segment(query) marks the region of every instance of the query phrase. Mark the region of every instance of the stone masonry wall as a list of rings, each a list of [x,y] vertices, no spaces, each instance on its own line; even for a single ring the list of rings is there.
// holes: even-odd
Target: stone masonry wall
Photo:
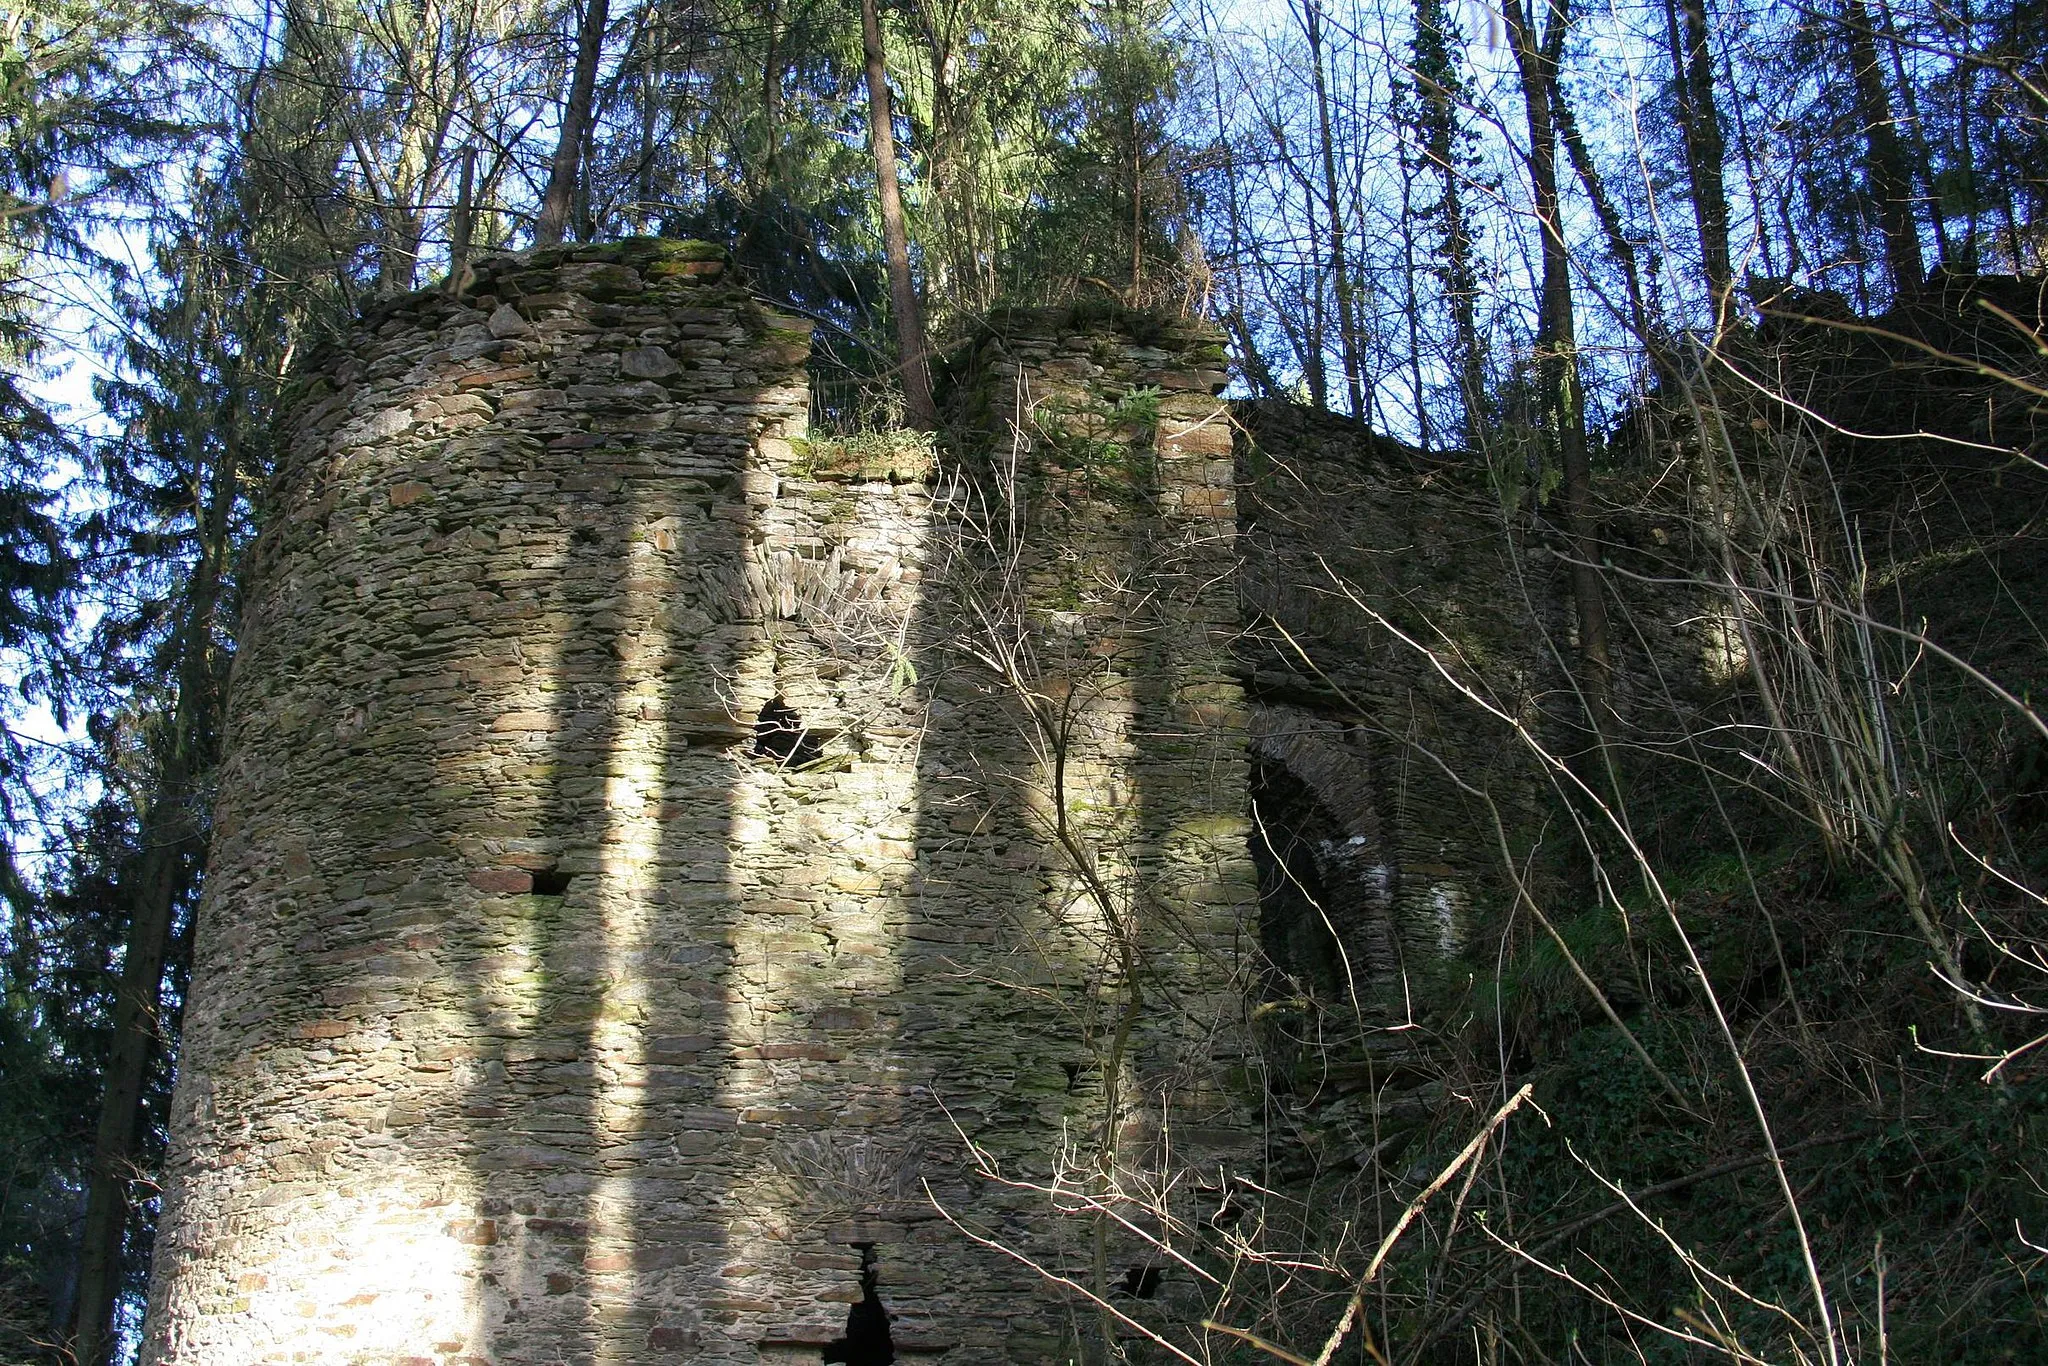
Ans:
[[[963,472],[961,556],[947,590],[929,600],[948,622],[927,750],[927,821],[953,834],[920,846],[925,877],[981,904],[1011,906],[993,932],[985,980],[1015,995],[1017,1018],[1060,1068],[1033,1081],[1054,1088],[1035,1124],[1011,1130],[987,1155],[1010,1179],[1060,1187],[1063,1203],[1104,1216],[1073,1221],[1029,1243],[1037,1260],[1083,1282],[1174,1266],[1164,1247],[1199,1258],[1215,1236],[1207,1222],[1226,1201],[1224,1178],[1258,1159],[1259,1125],[1246,1019],[1257,989],[1256,878],[1249,858],[1247,717],[1233,649],[1239,632],[1236,506],[1220,348],[1208,330],[1104,310],[1009,313],[956,361],[956,430],[972,436]],[[1183,1328],[1207,1310],[1211,1288],[1169,1269],[1154,1305],[1125,1308]],[[1036,1138],[1057,1120],[1068,1138],[1056,1162]],[[1033,895],[1019,904],[1012,889],[1020,876]]]
[[[1312,859],[1323,882],[1350,887],[1331,912],[1379,1011],[1405,1009],[1422,977],[1495,930],[1514,902],[1500,840],[1522,861],[1562,815],[1547,772],[1513,730],[1515,724],[1562,756],[1585,745],[1571,667],[1577,648],[1568,577],[1555,534],[1530,531],[1526,513],[1506,510],[1484,461],[1465,453],[1429,456],[1346,420],[1283,404],[1249,403],[1237,408],[1244,549],[1239,579],[1246,630],[1240,649],[1252,683],[1252,752],[1261,769],[1284,775],[1328,817]],[[1624,755],[1667,747],[1683,729],[1673,718],[1707,701],[1729,640],[1710,595],[1685,583],[1687,524],[1618,476],[1602,487],[1603,554],[1621,571],[1606,577],[1616,681],[1608,727]],[[1524,867],[1540,880],[1556,869],[1541,857]]]
[[[1239,405],[1242,657],[1249,686],[1262,944],[1273,965],[1264,1035],[1275,1104],[1312,1154],[1305,1171],[1358,1166],[1384,1190],[1427,1179],[1398,1165],[1409,1135],[1462,1109],[1460,1080],[1433,1037],[1457,1034],[1481,983],[1498,971],[1504,935],[1533,932],[1518,910],[1516,876],[1562,921],[1584,909],[1585,858],[1558,791],[1565,786],[1516,730],[1567,756],[1586,744],[1570,670],[1576,648],[1568,575],[1554,533],[1530,529],[1526,508],[1506,508],[1484,461],[1467,453],[1427,455],[1342,418],[1263,401]],[[1600,516],[1617,680],[1609,726],[1624,782],[1640,756],[1661,754],[1698,725],[1683,713],[1708,703],[1728,642],[1711,595],[1689,586],[1686,521],[1630,480],[1608,475]],[[1625,979],[1608,987],[1618,999],[1635,987]]]
[[[1568,615],[1558,585],[1523,573],[1498,497],[1479,461],[1426,458],[1349,422],[1278,405],[1248,405],[1241,415],[1247,553],[1241,578],[1249,626],[1243,649],[1258,706],[1252,747],[1261,763],[1299,783],[1298,799],[1331,815],[1313,853],[1314,877],[1333,904],[1325,907],[1352,958],[1350,979],[1368,984],[1366,1006],[1385,1023],[1396,1023],[1432,966],[1457,958],[1476,931],[1505,913],[1500,851],[1479,792],[1489,795],[1516,836],[1547,810],[1541,775],[1510,729],[1457,690],[1453,678],[1514,719],[1540,728],[1546,708],[1569,711],[1569,679],[1560,665]],[[1322,969],[1326,990],[1346,974]]]
[[[1245,711],[1233,673],[1235,500],[1209,342],[1038,317],[982,344],[962,384],[977,458],[958,464],[905,441],[879,455],[805,441],[807,324],[755,302],[702,245],[641,241],[486,260],[461,298],[424,293],[390,303],[305,372],[248,572],[246,619],[195,964],[143,1354],[151,1364],[816,1362],[858,1296],[859,1244],[873,1244],[899,1360],[1060,1361],[1115,1328],[1020,1256],[1087,1286],[1163,1259],[1145,1236],[1182,1243],[1247,1141],[1243,1013],[1254,916],[1245,834]],[[1148,1317],[1185,1335],[1201,1296],[1172,1269]]]

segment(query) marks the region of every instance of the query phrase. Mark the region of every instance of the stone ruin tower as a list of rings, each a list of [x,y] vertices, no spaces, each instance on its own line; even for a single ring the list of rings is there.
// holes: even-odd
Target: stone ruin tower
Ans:
[[[1046,1272],[1089,1286],[1169,1265],[1145,1317],[1186,1335],[1201,1297],[1141,1236],[1182,1239],[1254,1143],[1245,1022],[1256,915],[1246,842],[1246,708],[1229,661],[1238,622],[1230,445],[1214,342],[1195,327],[1018,314],[959,358],[955,432],[942,457],[912,441],[806,442],[808,324],[755,301],[703,244],[641,241],[491,259],[460,298],[425,292],[386,304],[303,372],[247,578],[246,618],[186,1030],[142,1359],[161,1364],[818,1362],[844,1333],[871,1258],[896,1360],[1055,1362],[1082,1355],[1102,1316]],[[1089,1212],[1113,1203],[1136,1234]]]

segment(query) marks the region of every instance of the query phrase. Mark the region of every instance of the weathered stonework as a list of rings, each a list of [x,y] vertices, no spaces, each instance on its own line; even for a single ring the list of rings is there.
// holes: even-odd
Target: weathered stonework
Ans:
[[[1584,889],[1591,869],[1565,803],[1572,799],[1617,868],[1628,861],[1555,756],[1571,757],[1606,792],[1608,760],[1626,789],[1632,768],[1698,734],[1729,633],[1691,566],[1710,561],[1658,471],[1613,473],[1601,482],[1599,506],[1616,682],[1607,719],[1608,759],[1587,752],[1563,538],[1498,488],[1484,460],[1463,452],[1424,454],[1345,418],[1261,401],[1238,405],[1241,656],[1247,685],[1263,953],[1270,967],[1261,1034],[1274,1127],[1296,1138],[1273,1185],[1292,1175],[1356,1171],[1362,1188],[1399,1203],[1436,1175],[1444,1156],[1416,1138],[1469,1123],[1470,1079],[1460,1063],[1460,1031],[1496,1008],[1495,981],[1517,940],[1542,935],[1519,890],[1564,921],[1598,905]],[[1333,1216],[1303,1196],[1307,1244],[1335,1236],[1322,1217],[1359,1217],[1353,1205]],[[1611,998],[1627,1001],[1637,987],[1625,970],[1594,963]]]
[[[143,1360],[180,1366],[292,1363],[815,1362],[859,1294],[857,1244],[875,1244],[899,1359],[1063,1361],[1104,1328],[1089,1303],[1000,1248],[1087,1285],[1155,1261],[1139,1236],[1195,1214],[1233,1155],[1252,1143],[1244,1038],[1254,927],[1245,710],[1230,650],[1238,624],[1230,443],[1208,338],[1028,319],[979,345],[962,381],[971,460],[856,455],[805,442],[807,324],[754,302],[703,246],[643,241],[483,261],[469,293],[397,300],[306,372],[247,577],[246,621],[185,1035]],[[756,730],[777,697],[806,728],[789,765]],[[1148,1317],[1186,1333],[1201,1296],[1170,1275]]]
[[[1517,838],[1544,807],[1541,773],[1505,721],[1488,717],[1461,684],[1515,720],[1541,728],[1545,707],[1570,702],[1558,652],[1570,614],[1552,584],[1530,581],[1483,462],[1461,457],[1430,459],[1352,423],[1279,405],[1252,405],[1243,414],[1241,510],[1248,549],[1240,579],[1248,630],[1242,646],[1255,705],[1251,744],[1263,774],[1262,806],[1279,822],[1289,806],[1311,806],[1328,817],[1293,854],[1297,876],[1325,905],[1294,936],[1276,934],[1272,955],[1336,999],[1356,992],[1376,1024],[1399,1023],[1432,966],[1454,959],[1507,901],[1488,799]],[[1282,901],[1300,889],[1282,884],[1268,889]],[[1349,963],[1333,963],[1340,939]]]
[[[1290,851],[1261,840],[1257,851],[1294,856],[1294,877],[1267,870],[1269,954],[1333,997],[1355,993],[1375,1023],[1397,1023],[1412,1012],[1426,977],[1499,929],[1516,902],[1511,865],[1547,896],[1550,876],[1578,843],[1557,833],[1560,779],[1523,738],[1564,757],[1587,747],[1573,675],[1575,622],[1560,535],[1531,528],[1526,508],[1506,509],[1484,461],[1463,452],[1429,456],[1344,419],[1278,403],[1239,407],[1242,654],[1251,690],[1250,734],[1262,809],[1278,821],[1306,806],[1321,814]],[[1703,704],[1729,640],[1711,594],[1694,587],[1689,566],[1707,561],[1684,518],[1620,478],[1602,486],[1603,554],[1618,571],[1606,577],[1616,681],[1606,726],[1623,762],[1674,744],[1689,728],[1674,719]],[[1308,884],[1324,905],[1299,934],[1278,931],[1272,902],[1297,895]],[[1551,854],[1531,856],[1547,835]]]

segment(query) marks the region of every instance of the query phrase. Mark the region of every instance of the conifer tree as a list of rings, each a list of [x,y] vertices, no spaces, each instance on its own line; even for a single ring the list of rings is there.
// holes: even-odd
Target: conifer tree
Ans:
[[[206,804],[221,726],[235,618],[234,566],[247,532],[247,495],[269,463],[264,440],[300,302],[243,273],[225,243],[247,240],[237,183],[200,186],[196,227],[170,236],[158,249],[158,276],[171,287],[164,297],[135,299],[121,372],[103,385],[103,406],[124,422],[123,435],[98,447],[97,470],[112,498],[79,529],[98,565],[125,565],[129,592],[99,620],[91,658],[104,699],[96,733],[123,743],[102,750],[120,776],[136,828],[135,855],[118,870],[117,887],[126,926],[119,979],[112,994],[110,1033],[82,1235],[72,1350],[81,1363],[108,1359],[117,1300],[147,1267],[147,1239],[138,1243],[133,1193],[161,1138],[150,1133],[152,1111],[160,1124],[162,1072],[175,1050],[188,927],[203,867],[209,820]]]

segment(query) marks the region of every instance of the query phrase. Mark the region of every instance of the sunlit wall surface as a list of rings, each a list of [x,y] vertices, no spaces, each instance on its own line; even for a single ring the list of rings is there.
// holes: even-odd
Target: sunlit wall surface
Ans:
[[[468,293],[398,299],[305,372],[251,582],[143,1356],[152,1363],[810,1361],[844,1329],[870,1244],[899,1359],[1057,1360],[1073,1337],[1104,1254],[1139,1260],[1202,1186],[1167,1179],[1175,1162],[1217,1173],[1241,1135],[1248,902],[1243,706],[1225,664],[1235,615],[1229,446],[1197,342],[1082,341],[982,342],[960,448],[806,441],[808,325],[753,302],[711,247],[643,241],[486,261]],[[1191,1324],[1199,1286],[1160,1306]]]

